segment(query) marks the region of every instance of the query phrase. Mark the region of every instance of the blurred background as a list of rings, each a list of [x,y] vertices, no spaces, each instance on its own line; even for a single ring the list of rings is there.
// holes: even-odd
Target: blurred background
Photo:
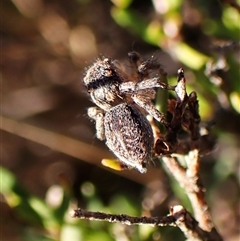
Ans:
[[[191,207],[182,189],[167,173],[160,161],[144,175],[131,171],[116,172],[101,166],[102,158],[113,157],[104,144],[95,138],[95,127],[86,114],[87,108],[93,105],[82,83],[85,70],[98,56],[111,57],[127,64],[127,53],[133,50],[148,58],[154,55],[160,62],[168,74],[170,84],[176,84],[176,74],[179,67],[184,67],[187,83],[188,93],[194,90],[198,93],[202,122],[214,122],[212,132],[217,141],[214,150],[201,158],[201,177],[207,191],[206,196],[215,225],[225,240],[234,241],[239,239],[239,225],[240,209],[239,196],[240,85],[239,63],[240,59],[239,43],[240,31],[240,1],[228,0],[193,0],[156,0],[148,1],[126,0],[11,0],[1,0],[1,7],[1,155],[1,240],[16,241],[61,240],[107,241],[148,240],[185,240],[184,236],[177,228],[129,227],[120,224],[70,219],[69,211],[78,207],[93,211],[103,211],[116,214],[159,216],[166,215],[170,206],[176,204],[181,204],[191,211]]]

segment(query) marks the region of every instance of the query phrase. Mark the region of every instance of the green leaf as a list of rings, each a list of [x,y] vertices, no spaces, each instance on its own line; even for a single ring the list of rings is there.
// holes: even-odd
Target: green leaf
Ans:
[[[115,5],[115,6],[119,8],[124,9],[128,8],[132,2],[132,0],[111,0]]]
[[[173,49],[175,55],[176,55],[180,62],[184,63],[184,64],[190,68],[195,70],[199,70],[205,64],[209,58],[207,56],[192,48],[186,44],[182,42],[183,43],[179,43],[176,47],[175,45],[174,51]]]
[[[132,11],[124,9],[121,9],[114,7],[111,10],[111,14],[116,23],[120,25],[122,27],[129,29],[131,32],[140,36],[143,36],[147,25],[146,25],[138,15]]]
[[[62,227],[60,237],[60,241],[69,241],[71,240],[84,241],[85,239],[83,235],[83,231],[81,226],[80,225],[72,224],[67,224]]]

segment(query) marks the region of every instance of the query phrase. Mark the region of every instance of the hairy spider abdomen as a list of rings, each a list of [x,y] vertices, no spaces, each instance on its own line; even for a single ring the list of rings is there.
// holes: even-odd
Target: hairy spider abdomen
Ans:
[[[122,163],[130,167],[138,169],[142,173],[146,172],[146,164],[151,160],[152,156],[152,152],[154,141],[152,129],[150,124],[144,115],[135,107],[126,103],[124,103],[111,108],[105,115],[104,126],[105,130],[106,144],[109,148],[119,159]]]

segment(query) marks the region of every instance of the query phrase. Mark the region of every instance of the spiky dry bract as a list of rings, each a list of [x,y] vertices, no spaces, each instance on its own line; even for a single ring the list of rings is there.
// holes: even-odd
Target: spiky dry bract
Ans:
[[[151,126],[144,115],[135,107],[131,105],[124,103],[112,108],[109,112],[106,113],[104,125],[105,129],[105,133],[107,142],[106,143],[109,148],[114,152],[116,156],[128,166],[135,168],[142,173],[146,172],[146,167],[147,161],[151,160],[152,156],[152,151],[154,140]]]

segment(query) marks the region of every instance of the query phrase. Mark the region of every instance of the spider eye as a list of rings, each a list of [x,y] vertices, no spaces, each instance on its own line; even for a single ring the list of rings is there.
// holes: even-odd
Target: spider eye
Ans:
[[[113,75],[113,71],[110,69],[105,69],[105,76],[108,77],[112,76]]]

